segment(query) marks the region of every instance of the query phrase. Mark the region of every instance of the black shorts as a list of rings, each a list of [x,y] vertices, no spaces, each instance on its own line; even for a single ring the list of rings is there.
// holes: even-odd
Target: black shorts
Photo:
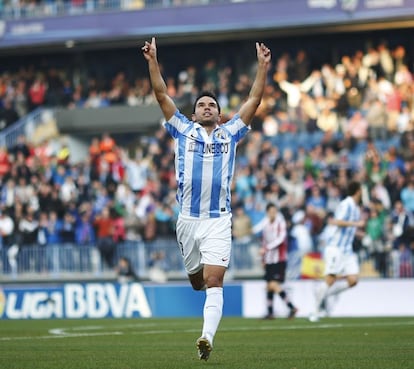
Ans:
[[[265,274],[264,279],[268,282],[273,281],[284,282],[286,270],[287,262],[285,261],[274,264],[266,264],[265,267]]]

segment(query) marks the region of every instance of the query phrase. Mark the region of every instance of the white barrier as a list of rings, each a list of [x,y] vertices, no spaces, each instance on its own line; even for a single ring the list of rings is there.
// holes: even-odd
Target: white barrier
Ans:
[[[349,317],[410,316],[414,316],[414,279],[369,279],[361,280],[357,286],[340,294],[336,300],[332,301],[331,317]],[[290,299],[299,309],[297,317],[308,317],[314,308],[315,300],[315,289],[320,281],[308,280],[290,281],[285,283],[286,290]],[[242,313],[244,317],[255,318],[264,316],[266,313],[266,294],[264,281],[248,281],[243,282],[242,299],[243,302]],[[278,296],[274,300],[274,308],[276,315],[282,317],[287,316],[288,310],[282,300]]]

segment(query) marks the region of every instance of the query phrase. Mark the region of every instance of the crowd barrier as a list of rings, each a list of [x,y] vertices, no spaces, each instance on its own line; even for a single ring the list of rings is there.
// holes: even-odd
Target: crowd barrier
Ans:
[[[121,243],[115,246],[113,257],[110,264],[105,259],[96,245],[87,245],[65,244],[40,246],[36,245],[26,245],[20,246],[14,245],[0,249],[0,269],[3,273],[3,280],[27,280],[52,278],[56,280],[91,278],[96,279],[114,278],[118,261],[122,257],[128,258],[135,272],[139,278],[144,280],[153,278],[152,272],[156,269],[165,273],[165,279],[185,279],[186,275],[183,264],[182,258],[174,238],[168,238],[151,241],[130,241]],[[229,270],[229,276],[236,277],[242,276],[249,277],[258,277],[262,275],[262,268],[259,256],[259,245],[255,242],[236,242],[233,246],[233,254],[231,266]]]
[[[0,248],[0,272],[4,281],[59,280],[106,280],[116,278],[116,270],[118,262],[121,257],[126,257],[140,280],[154,280],[160,282],[164,282],[168,280],[183,280],[187,279],[181,255],[178,249],[176,239],[172,238],[160,238],[153,241],[130,241],[121,243],[115,246],[113,256],[109,259],[94,245],[87,245],[65,244],[40,246],[36,245],[13,246]],[[228,280],[248,278],[258,279],[263,277],[263,267],[261,258],[259,254],[260,242],[255,238],[233,242],[231,261],[227,275]],[[377,255],[368,253],[364,248],[358,252],[362,277],[377,278],[383,277],[394,278],[408,278],[413,277],[413,265],[414,261],[411,253],[402,253],[397,250],[390,250],[385,256],[386,268],[386,275],[380,273],[377,267]],[[289,260],[286,276],[286,280],[294,280],[310,278],[321,278],[323,274],[323,264],[320,253],[315,252],[304,255],[291,251],[289,255]]]

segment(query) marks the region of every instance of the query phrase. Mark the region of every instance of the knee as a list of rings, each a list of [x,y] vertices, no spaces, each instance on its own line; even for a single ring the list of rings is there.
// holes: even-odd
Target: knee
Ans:
[[[348,282],[349,287],[351,288],[356,286],[358,282],[358,280],[356,279],[349,279]]]
[[[206,284],[207,288],[216,287],[222,287],[223,285],[223,279],[217,276],[213,275],[206,277]]]

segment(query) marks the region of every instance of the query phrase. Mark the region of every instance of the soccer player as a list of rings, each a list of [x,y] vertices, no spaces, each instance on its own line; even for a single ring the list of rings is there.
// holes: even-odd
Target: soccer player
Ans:
[[[222,316],[223,300],[223,279],[228,266],[231,252],[231,224],[230,191],[234,168],[237,143],[249,132],[249,125],[261,101],[264,91],[267,73],[271,59],[271,50],[262,43],[256,43],[257,63],[256,76],[247,99],[242,105],[238,113],[229,121],[221,124],[221,111],[216,97],[211,92],[203,92],[195,99],[191,121],[179,111],[172,99],[167,93],[167,89],[158,64],[156,40],[153,36],[151,42],[146,41],[142,48],[143,54],[148,63],[150,79],[157,100],[165,118],[164,127],[175,140],[175,165],[177,185],[177,198],[180,209],[176,230],[178,244],[183,258],[186,271],[193,289],[206,291],[206,295],[203,313],[204,318],[201,336],[196,343],[200,360],[208,360],[213,346],[213,341]]]
[[[266,207],[266,216],[261,222],[254,227],[255,232],[262,231],[262,247],[260,251],[263,261],[265,269],[265,279],[267,283],[267,314],[264,319],[274,319],[273,303],[274,293],[278,294],[285,303],[289,309],[288,319],[293,319],[297,313],[297,309],[290,301],[282,285],[285,279],[287,264],[287,227],[285,219],[283,215],[274,203],[269,203]]]
[[[325,280],[317,291],[315,311],[310,315],[309,320],[315,322],[319,320],[323,305],[326,305],[326,299],[330,296],[336,295],[356,285],[358,281],[359,267],[357,255],[353,251],[353,243],[356,231],[358,227],[363,227],[365,223],[361,218],[359,205],[361,200],[362,193],[361,184],[356,181],[351,181],[348,186],[348,196],[341,201],[333,217],[328,221],[331,227],[324,252],[325,268]]]

